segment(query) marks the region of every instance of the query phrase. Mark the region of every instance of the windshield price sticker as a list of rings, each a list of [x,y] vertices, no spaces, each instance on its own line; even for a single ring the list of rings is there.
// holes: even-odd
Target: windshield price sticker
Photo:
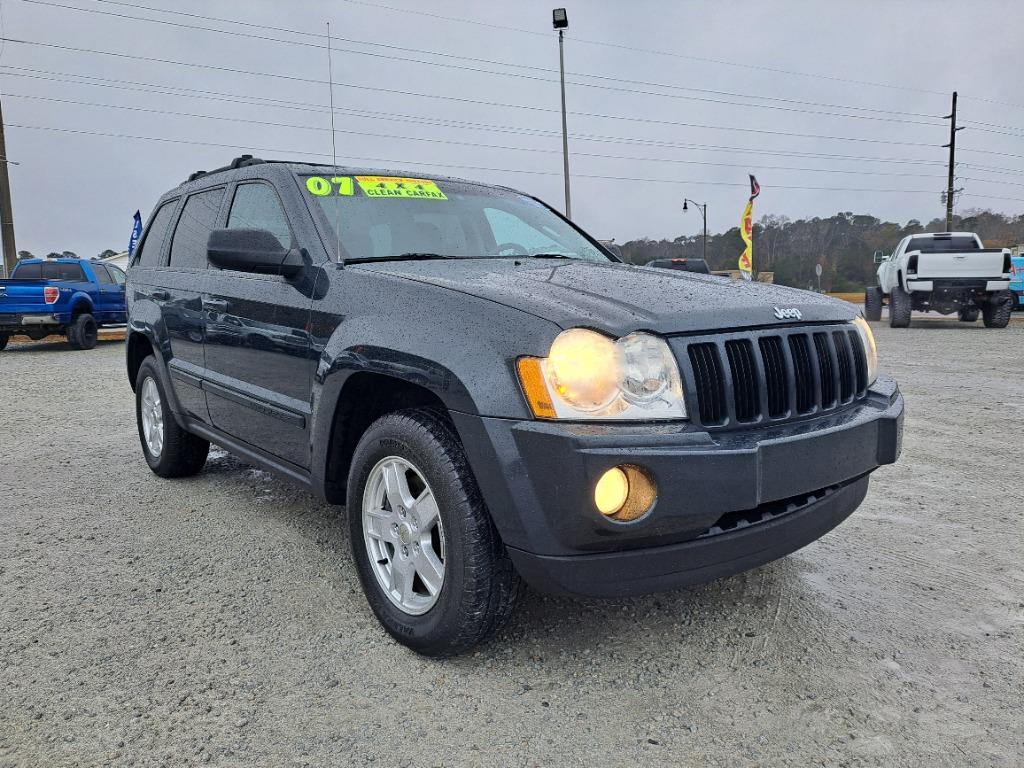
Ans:
[[[369,176],[356,176],[356,180],[366,196],[374,198],[405,198],[447,200],[447,196],[442,192],[434,181],[424,179],[393,177]]]
[[[306,187],[308,192],[315,196],[322,197],[331,195],[334,191],[337,195],[344,196],[350,196],[354,195],[354,185],[352,177],[332,177],[329,179],[317,176],[306,178]]]

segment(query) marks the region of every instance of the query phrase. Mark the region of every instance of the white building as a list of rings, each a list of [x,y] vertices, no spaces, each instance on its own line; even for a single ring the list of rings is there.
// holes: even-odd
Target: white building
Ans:
[[[114,255],[101,260],[101,263],[112,264],[120,268],[124,271],[127,271],[129,262],[129,255],[127,251],[123,251]]]

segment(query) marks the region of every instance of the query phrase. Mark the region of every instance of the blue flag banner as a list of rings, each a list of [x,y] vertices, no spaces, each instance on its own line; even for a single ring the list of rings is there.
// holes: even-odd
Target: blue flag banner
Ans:
[[[133,218],[134,222],[128,248],[129,259],[133,255],[142,233],[142,221],[140,211],[136,210]]]

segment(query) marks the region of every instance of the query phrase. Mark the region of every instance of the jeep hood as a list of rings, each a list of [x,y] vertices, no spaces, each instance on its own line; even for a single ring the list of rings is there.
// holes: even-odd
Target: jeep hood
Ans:
[[[563,328],[586,326],[618,336],[645,329],[662,335],[805,322],[852,320],[859,313],[854,305],[804,290],[665,269],[643,267],[619,263],[597,263],[578,260],[549,260],[523,258],[475,259],[364,263],[349,268],[378,272],[486,299],[548,320]]]

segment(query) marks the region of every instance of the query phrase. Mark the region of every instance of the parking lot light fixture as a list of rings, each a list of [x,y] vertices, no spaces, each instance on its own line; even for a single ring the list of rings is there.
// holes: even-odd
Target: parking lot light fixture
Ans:
[[[564,50],[564,31],[568,26],[567,13],[565,8],[553,9],[552,17],[553,27],[558,31],[559,39],[561,102],[562,133],[563,143],[563,168],[565,192],[565,217],[571,219],[571,209],[567,129],[565,83]]]
[[[702,252],[704,260],[706,261],[707,235],[707,202],[702,205],[694,201],[688,199],[684,199],[683,209],[684,213],[688,211],[688,203],[692,202],[694,206],[698,208],[701,211],[703,219],[703,243]]]

